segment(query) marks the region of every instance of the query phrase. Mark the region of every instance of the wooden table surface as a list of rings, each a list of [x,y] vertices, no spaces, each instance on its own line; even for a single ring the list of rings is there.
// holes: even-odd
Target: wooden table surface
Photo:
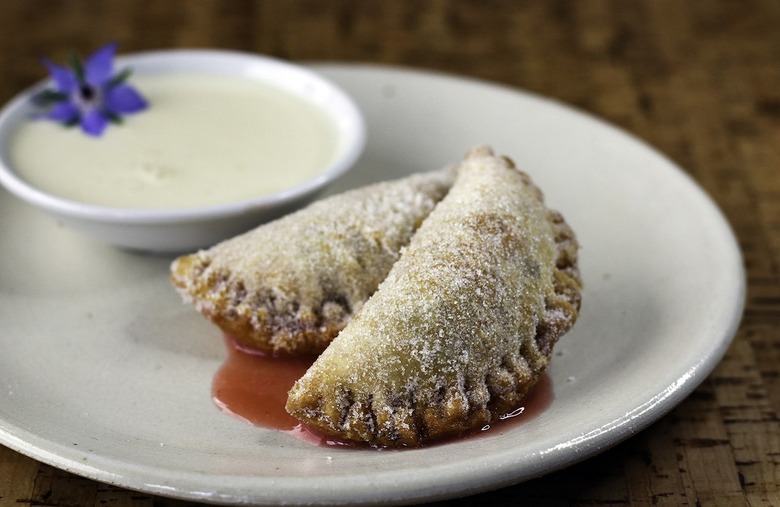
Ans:
[[[504,504],[527,502],[533,505],[780,505],[780,193],[780,3],[775,0],[716,1],[643,0],[459,1],[291,1],[153,0],[86,1],[1,0],[0,15],[0,102],[44,76],[38,56],[63,57],[67,49],[84,54],[110,40],[119,41],[122,52],[175,47],[214,47],[261,53],[297,61],[328,60],[393,64],[477,77],[537,92],[600,116],[649,142],[685,169],[717,202],[733,226],[744,255],[748,286],[744,319],[723,361],[691,396],[649,428],[603,454],[540,479],[450,503],[466,505],[476,501]],[[190,504],[97,483],[53,468],[0,446],[0,506],[174,506]]]

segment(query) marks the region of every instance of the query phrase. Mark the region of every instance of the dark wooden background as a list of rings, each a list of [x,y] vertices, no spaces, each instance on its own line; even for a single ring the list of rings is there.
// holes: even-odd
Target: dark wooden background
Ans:
[[[649,0],[419,1],[77,0],[0,0],[0,101],[4,102],[20,90],[43,77],[39,56],[62,59],[68,49],[86,54],[109,40],[117,40],[122,52],[177,47],[227,48],[262,53],[298,61],[325,60],[385,63],[474,76],[538,92],[599,115],[651,143],[688,171],[716,201],[733,225],[744,254],[748,279],[746,313],[733,345],[711,376],[681,405],[650,428],[597,457],[543,478],[449,504],[465,506],[477,501],[503,505],[780,505],[780,74],[780,3],[776,0]],[[111,487],[57,470],[0,446],[0,506],[181,506],[190,504]]]

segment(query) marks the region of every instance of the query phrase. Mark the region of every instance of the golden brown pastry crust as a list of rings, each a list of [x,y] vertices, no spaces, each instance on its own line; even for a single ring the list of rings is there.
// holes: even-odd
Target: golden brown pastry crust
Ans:
[[[577,265],[577,241],[561,215],[544,207],[541,192],[508,159],[494,156],[488,148],[476,148],[467,155],[452,189],[427,218],[375,294],[289,392],[287,411],[313,428],[338,438],[384,446],[417,446],[435,438],[473,430],[518,407],[549,363],[553,343],[575,323],[580,305],[580,281]]]
[[[205,250],[176,259],[171,265],[171,277],[175,286],[186,301],[194,304],[199,311],[244,346],[275,354],[309,354],[321,352],[376,289],[423,220],[449,189],[454,178],[454,170],[450,168],[371,185],[318,201],[303,209]]]

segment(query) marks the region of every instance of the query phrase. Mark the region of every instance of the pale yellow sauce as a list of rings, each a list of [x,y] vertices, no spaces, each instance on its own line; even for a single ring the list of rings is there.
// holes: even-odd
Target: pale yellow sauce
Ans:
[[[334,158],[338,142],[336,128],[322,111],[294,95],[248,79],[202,75],[132,76],[132,83],[149,101],[150,107],[141,113],[125,116],[122,125],[110,125],[101,137],[95,138],[86,135],[77,128],[67,128],[49,121],[28,121],[16,132],[8,147],[12,165],[25,180],[53,194],[88,203],[119,207],[150,208],[190,207],[226,203],[255,197],[292,187],[317,174]]]

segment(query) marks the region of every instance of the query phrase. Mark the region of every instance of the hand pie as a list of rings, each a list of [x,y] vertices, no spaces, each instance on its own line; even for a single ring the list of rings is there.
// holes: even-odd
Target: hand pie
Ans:
[[[475,148],[464,159],[452,189],[425,220],[380,287],[290,391],[286,410],[309,426],[337,438],[383,446],[417,446],[435,438],[471,431],[518,407],[548,365],[554,342],[575,323],[580,305],[580,280],[576,262],[578,242],[559,214],[544,207],[541,192],[508,159],[494,156],[488,148]]]
[[[186,301],[193,303],[199,311],[244,346],[275,354],[308,354],[321,352],[376,289],[424,219],[449,189],[454,179],[454,169],[444,169],[439,171],[414,175],[398,180],[375,184],[318,201],[303,209],[205,250],[176,259],[171,266],[172,281]]]

